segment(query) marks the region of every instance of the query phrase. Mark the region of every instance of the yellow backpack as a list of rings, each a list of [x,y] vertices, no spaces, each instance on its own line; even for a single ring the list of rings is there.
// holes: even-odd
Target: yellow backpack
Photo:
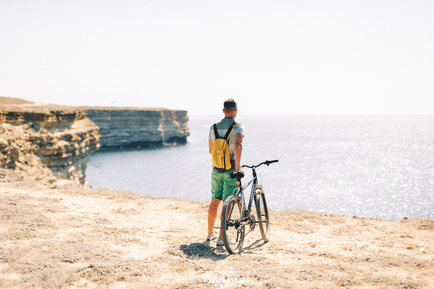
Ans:
[[[220,138],[218,134],[216,124],[213,125],[213,128],[215,139],[212,145],[212,149],[211,151],[213,167],[220,171],[226,171],[231,169],[230,155],[228,141],[231,133],[235,127],[238,123],[234,122],[229,128],[227,132],[224,137],[225,138]]]

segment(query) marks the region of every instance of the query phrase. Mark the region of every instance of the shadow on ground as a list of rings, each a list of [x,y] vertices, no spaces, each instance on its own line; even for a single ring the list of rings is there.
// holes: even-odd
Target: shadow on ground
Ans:
[[[257,239],[259,240],[256,240],[247,246],[244,246],[243,248],[243,252],[254,253],[254,250],[262,247],[268,243],[263,242],[262,239]]]
[[[192,243],[187,245],[185,244],[180,246],[180,250],[185,254],[187,258],[192,259],[196,259],[207,258],[215,261],[224,260],[231,255],[227,252],[224,246],[219,246],[213,247],[205,242],[203,243]],[[246,246],[244,246],[241,254],[255,254],[255,250],[267,244],[261,241],[263,240],[257,240]]]
[[[188,245],[184,245],[186,244],[180,246],[180,250],[185,254],[187,258],[191,259],[195,259],[206,258],[217,261],[226,259],[229,255],[226,251],[223,246],[211,247],[209,245],[202,243],[192,243]]]

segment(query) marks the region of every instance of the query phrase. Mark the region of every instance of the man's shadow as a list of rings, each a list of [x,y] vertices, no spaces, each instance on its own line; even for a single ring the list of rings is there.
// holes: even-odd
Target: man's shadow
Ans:
[[[180,246],[180,250],[185,254],[188,259],[192,259],[196,260],[205,258],[217,261],[223,260],[232,255],[226,251],[225,246],[220,246],[212,245],[208,242],[203,242],[199,243],[184,244]],[[240,254],[256,254],[255,250],[267,244],[262,241],[262,239],[257,239],[247,245],[245,240],[245,242],[242,250]]]

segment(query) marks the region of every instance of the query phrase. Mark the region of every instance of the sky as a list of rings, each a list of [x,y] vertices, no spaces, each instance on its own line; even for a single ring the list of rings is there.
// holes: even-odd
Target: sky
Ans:
[[[233,97],[238,103],[238,114],[255,115],[280,115],[434,114],[434,1],[412,0],[341,0],[287,0],[283,1],[231,0],[153,0],[53,0],[0,0],[0,96],[18,97],[40,103],[51,103],[63,105],[157,107],[188,110],[190,115],[221,114],[223,100]]]

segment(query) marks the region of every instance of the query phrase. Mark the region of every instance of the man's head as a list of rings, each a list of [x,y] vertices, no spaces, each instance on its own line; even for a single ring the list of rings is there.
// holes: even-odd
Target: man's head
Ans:
[[[229,117],[233,118],[236,116],[237,112],[237,104],[235,100],[231,99],[227,99],[226,101],[225,99],[223,111],[225,115],[225,117]]]

